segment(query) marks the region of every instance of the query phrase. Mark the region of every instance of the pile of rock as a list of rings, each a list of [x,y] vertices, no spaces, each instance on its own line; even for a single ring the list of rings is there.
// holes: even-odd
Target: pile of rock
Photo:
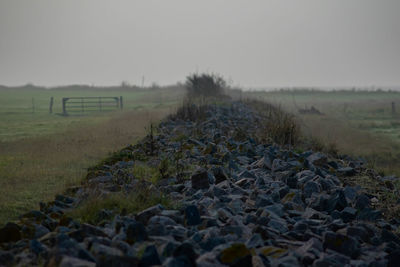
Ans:
[[[174,116],[160,124],[158,135],[123,150],[134,155],[144,155],[141,164],[152,164],[160,158],[171,159],[176,166],[190,167],[149,186],[166,195],[180,205],[175,209],[167,209],[160,205],[153,206],[136,214],[117,215],[98,225],[80,223],[63,215],[65,210],[70,209],[92,191],[107,193],[134,190],[139,182],[128,170],[135,167],[139,160],[119,161],[102,167],[101,176],[92,175],[85,186],[76,189],[71,197],[57,196],[54,202],[41,206],[41,211],[33,211],[22,216],[20,224],[10,223],[0,230],[0,265],[16,265],[107,266],[299,266],[398,266],[400,262],[400,238],[396,231],[400,227],[399,220],[386,221],[379,210],[373,209],[371,203],[373,196],[363,193],[360,187],[343,186],[340,177],[357,175],[363,168],[362,162],[333,159],[321,153],[309,151],[300,153],[273,145],[259,144],[255,138],[260,117],[249,106],[237,102],[205,108],[205,121],[187,121]],[[105,219],[110,211],[104,210]],[[152,150],[148,152],[149,142]]]

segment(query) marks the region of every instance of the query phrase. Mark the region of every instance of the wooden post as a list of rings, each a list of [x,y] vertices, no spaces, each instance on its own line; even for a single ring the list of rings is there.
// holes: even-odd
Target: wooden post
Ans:
[[[120,96],[119,100],[119,104],[121,111],[123,108],[123,98],[124,97]]]
[[[99,109],[100,113],[102,110],[102,106],[101,97],[99,97]]]
[[[84,113],[84,100],[85,99],[81,98],[81,112]]]
[[[51,97],[50,99],[49,110],[49,114],[52,114],[53,110],[53,107],[54,97]]]
[[[66,108],[66,100],[67,102],[68,98],[62,98],[62,105],[63,115],[67,116],[65,115],[67,115]]]
[[[392,102],[391,105],[392,109],[392,113],[393,115],[397,113],[396,112],[395,102]]]

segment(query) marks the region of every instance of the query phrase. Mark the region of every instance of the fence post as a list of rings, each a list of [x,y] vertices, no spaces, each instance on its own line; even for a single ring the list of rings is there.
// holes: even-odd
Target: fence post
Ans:
[[[102,110],[102,106],[101,97],[99,97],[99,109],[100,113]]]
[[[54,97],[51,97],[50,99],[49,110],[49,114],[52,114],[53,110],[53,107]]]
[[[34,115],[35,111],[35,102],[33,97],[32,99],[32,112]]]
[[[123,107],[123,98],[124,97],[120,96],[119,101],[120,108],[122,111]]]
[[[66,108],[66,100],[67,102],[68,98],[62,98],[62,105],[63,115],[67,116],[65,115],[67,115]]]
[[[392,102],[391,105],[392,109],[392,113],[393,115],[397,113],[396,112],[395,102]]]

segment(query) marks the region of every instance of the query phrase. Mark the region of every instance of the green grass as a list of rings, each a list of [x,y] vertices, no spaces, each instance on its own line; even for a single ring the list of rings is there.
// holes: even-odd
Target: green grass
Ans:
[[[70,128],[96,124],[103,122],[111,117],[113,112],[97,112],[84,116],[60,116],[62,113],[62,97],[69,97],[106,96],[123,96],[125,111],[145,109],[151,109],[156,107],[176,105],[181,97],[182,93],[181,88],[161,88],[137,90],[130,90],[119,88],[113,90],[95,89],[84,89],[80,90],[66,89],[61,90],[57,89],[28,89],[24,88],[20,89],[0,89],[0,142],[5,142],[57,133],[61,133]],[[54,98],[53,114],[49,114],[49,104],[51,96]],[[32,99],[34,99],[34,113],[32,106]]]
[[[146,128],[151,122],[156,123],[165,116],[174,111],[176,104],[181,100],[181,91],[170,88],[158,88],[144,91],[120,90],[53,90],[37,89],[33,90],[21,89],[13,91],[9,89],[0,89],[0,225],[15,219],[23,213],[31,209],[37,209],[39,201],[49,201],[53,199],[55,194],[61,193],[68,187],[79,184],[86,175],[88,168],[95,165],[113,152],[135,142],[147,134]],[[121,95],[125,98],[124,111],[97,113],[81,116],[61,116],[54,114],[48,114],[48,102],[51,96],[55,96],[54,112],[61,112],[61,107],[56,100],[64,96],[98,96]],[[33,115],[29,109],[32,97],[35,98],[36,111]]]
[[[315,141],[316,147],[323,147],[326,151],[328,146],[333,150],[337,149],[340,154],[347,154],[356,157],[360,156],[365,158],[371,165],[387,175],[394,174],[400,175],[400,167],[398,163],[400,159],[400,93],[377,91],[373,92],[363,91],[311,91],[303,90],[299,91],[250,92],[249,96],[265,100],[280,106],[296,115],[304,135]],[[299,114],[298,109],[310,108],[312,106],[321,111],[324,115]],[[396,102],[398,109],[397,114],[391,114],[391,102]]]
[[[82,203],[79,206],[67,213],[67,215],[81,222],[96,224],[101,223],[102,220],[111,218],[118,214],[127,214],[136,213],[154,205],[159,204],[163,205],[167,209],[176,207],[174,204],[167,196],[145,188],[127,194],[121,193],[112,193],[104,197],[96,196],[92,196]]]

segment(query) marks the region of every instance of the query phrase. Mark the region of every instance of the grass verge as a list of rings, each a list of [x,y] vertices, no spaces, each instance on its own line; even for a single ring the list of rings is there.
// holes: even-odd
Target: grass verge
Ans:
[[[112,193],[105,197],[103,196],[93,196],[86,200],[73,210],[69,211],[66,215],[71,217],[81,222],[94,224],[98,224],[107,219],[112,219],[117,214],[125,215],[128,214],[135,213],[157,204],[161,204],[166,208],[173,208],[174,206],[172,201],[166,196],[150,189],[144,186],[142,189],[127,193]]]
[[[56,135],[50,135],[12,142],[0,143],[0,225],[8,221],[13,220],[26,211],[37,208],[39,201],[51,201],[56,194],[61,193],[70,186],[79,184],[86,174],[88,167],[94,165],[108,156],[111,151],[135,142],[146,135],[146,126],[152,121],[158,121],[170,112],[170,108],[161,108],[148,111],[132,111],[116,114],[107,121],[94,125],[78,127]]]

